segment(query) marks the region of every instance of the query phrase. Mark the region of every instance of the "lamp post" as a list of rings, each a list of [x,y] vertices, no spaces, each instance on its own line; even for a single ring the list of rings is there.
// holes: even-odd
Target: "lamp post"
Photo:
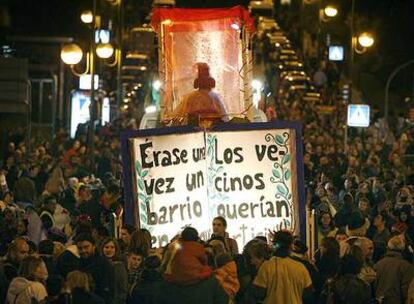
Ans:
[[[95,158],[94,129],[94,125],[96,118],[96,110],[95,91],[94,87],[95,77],[95,58],[94,54],[95,46],[95,41],[96,19],[97,1],[93,0],[93,8],[92,12],[93,18],[92,25],[90,49],[90,72],[91,76],[90,99],[90,117],[88,131],[88,141],[89,150],[91,157],[91,165],[94,166],[95,162]]]
[[[88,147],[91,154],[91,161],[94,166],[95,151],[94,142],[94,133],[96,116],[95,83],[95,67],[96,61],[95,56],[95,52],[98,57],[102,59],[108,59],[113,56],[115,60],[111,63],[104,63],[108,66],[113,67],[117,65],[117,71],[118,75],[117,84],[117,91],[118,105],[122,92],[120,88],[121,84],[120,80],[121,62],[122,29],[119,29],[118,42],[118,49],[116,49],[109,43],[96,43],[95,38],[96,30],[100,28],[100,16],[97,15],[97,0],[93,0],[93,5],[92,10],[82,12],[81,17],[82,22],[86,24],[90,24],[91,30],[91,37],[89,45],[89,51],[86,55],[86,66],[85,71],[80,73],[75,70],[75,65],[79,63],[83,57],[83,50],[76,44],[65,45],[61,51],[61,58],[64,63],[70,65],[72,73],[79,77],[80,75],[90,74],[91,79],[90,92],[90,107],[89,111],[90,115],[88,131]],[[120,19],[120,27],[123,27],[122,20],[123,5],[123,0],[117,0],[113,2],[118,5],[118,16]]]
[[[350,48],[349,55],[350,53],[350,59],[348,69],[349,77],[351,85],[353,81],[353,69],[355,57],[355,53],[362,54],[369,48],[373,45],[375,40],[371,34],[367,32],[361,33],[357,38],[355,35],[354,23],[355,11],[355,0],[352,0],[351,9],[350,32],[351,39]],[[350,99],[352,103],[352,88],[351,86]]]
[[[85,71],[80,73],[75,70],[75,65],[81,61],[83,57],[83,51],[78,45],[74,44],[64,45],[61,51],[61,58],[64,63],[70,65],[72,73],[79,77],[82,75],[90,74],[91,78],[90,93],[90,107],[89,109],[90,115],[88,131],[88,147],[91,154],[91,158],[92,166],[94,163],[94,123],[96,119],[96,107],[94,81],[95,77],[95,40],[96,18],[96,0],[93,0],[93,11],[86,11],[81,14],[82,23],[91,24],[92,29],[91,34],[90,49],[86,56],[86,66]],[[103,52],[107,51],[107,48],[103,48]]]
[[[355,35],[354,23],[355,11],[355,0],[352,0],[351,7],[350,33],[351,38],[350,45],[349,56],[350,56],[348,69],[349,79],[349,100],[352,104],[353,100],[353,93],[352,95],[353,87],[353,79],[354,73],[353,69],[354,67],[355,53],[360,54],[365,53],[368,48],[372,47],[375,41],[373,37],[370,33],[365,32],[361,34],[357,37]],[[347,144],[348,140],[348,128],[347,123],[345,123],[344,146],[344,152],[347,152],[348,148]],[[348,102],[346,102],[346,109],[348,106]]]
[[[318,39],[318,56],[320,59],[321,55],[321,42],[323,45],[325,50],[326,45],[326,41],[322,36],[323,32],[322,29],[322,25],[323,21],[325,23],[330,21],[336,17],[338,13],[338,9],[335,6],[331,5],[327,5],[326,7],[322,8],[321,4],[322,4],[320,0],[319,5],[319,17],[318,19],[319,23],[317,41]]]
[[[350,53],[349,51],[350,56],[349,69],[349,74],[350,82],[352,85],[353,76],[354,53],[354,22],[355,4],[355,0],[352,0],[351,9],[350,31],[351,40],[350,49]],[[352,103],[352,86],[350,88],[350,99]]]
[[[351,38],[350,62],[349,65],[349,100],[352,104],[353,100],[353,93],[352,95],[353,87],[353,73],[354,57],[355,53],[362,54],[366,52],[368,48],[372,46],[375,41],[372,35],[366,32],[364,32],[357,37],[353,36]],[[346,123],[345,123],[344,146],[344,151],[347,152],[348,132],[348,127]],[[348,106],[348,101],[346,101],[346,109]],[[353,26],[351,26],[352,30],[353,32]],[[353,21],[350,22],[353,23]]]
[[[389,98],[389,91],[390,85],[395,76],[402,70],[412,64],[414,64],[414,59],[406,62],[397,67],[390,75],[387,80],[385,89],[384,106],[384,117],[386,122],[388,122],[388,118]]]
[[[119,0],[118,3],[117,11],[118,23],[119,21],[118,30],[118,51],[117,72],[117,108],[119,109],[120,106],[122,102],[122,82],[121,78],[122,70],[122,60],[123,48],[124,26],[124,14],[123,16],[124,8],[124,0]]]

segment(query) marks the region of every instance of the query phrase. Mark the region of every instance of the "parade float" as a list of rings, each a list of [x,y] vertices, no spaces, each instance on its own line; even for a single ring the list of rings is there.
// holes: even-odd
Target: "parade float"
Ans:
[[[150,230],[155,247],[165,246],[184,226],[191,225],[198,230],[202,239],[208,239],[211,234],[211,221],[217,215],[225,216],[228,224],[227,233],[237,241],[241,249],[247,241],[258,235],[267,236],[271,230],[289,229],[306,236],[304,182],[302,158],[302,140],[300,124],[291,122],[252,123],[253,110],[251,85],[253,64],[251,47],[254,30],[254,22],[243,7],[230,8],[208,9],[157,9],[153,11],[152,25],[158,36],[159,54],[159,78],[163,85],[159,111],[164,127],[124,132],[121,139],[124,170],[125,208],[126,223]]]

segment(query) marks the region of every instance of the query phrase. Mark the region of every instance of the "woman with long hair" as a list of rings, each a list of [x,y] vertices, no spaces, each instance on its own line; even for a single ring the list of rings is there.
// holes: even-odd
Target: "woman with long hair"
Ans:
[[[132,233],[129,248],[130,251],[139,251],[143,253],[144,257],[148,256],[152,248],[151,235],[148,230],[144,229],[139,229]]]
[[[114,271],[114,279],[115,283],[114,290],[114,304],[120,304],[125,303],[127,297],[128,289],[128,274],[125,262],[124,263],[119,244],[116,239],[112,238],[107,238],[102,241],[100,249],[101,254],[105,257],[112,263]]]
[[[44,303],[48,295],[45,287],[45,283],[48,276],[48,272],[45,264],[40,257],[32,256],[27,256],[21,263],[18,276],[11,281],[7,294],[6,301],[7,304],[26,304],[35,301],[38,303]]]
[[[125,254],[130,245],[131,241],[132,235],[135,231],[135,229],[133,226],[129,225],[123,225],[121,229],[119,240],[119,242],[121,247],[121,251]]]
[[[318,236],[318,244],[320,245],[322,242],[323,238],[328,237],[335,237],[337,230],[334,223],[331,213],[327,212],[321,212],[319,216],[317,228]]]
[[[68,273],[64,286],[64,293],[60,296],[59,300],[61,300],[60,303],[72,303],[103,304],[106,302],[103,299],[92,292],[91,279],[88,274],[77,270]]]
[[[45,190],[43,194],[44,195],[49,195],[51,194],[58,195],[65,189],[66,185],[64,178],[63,171],[60,166],[56,166],[52,171],[49,178],[46,183],[45,186]]]

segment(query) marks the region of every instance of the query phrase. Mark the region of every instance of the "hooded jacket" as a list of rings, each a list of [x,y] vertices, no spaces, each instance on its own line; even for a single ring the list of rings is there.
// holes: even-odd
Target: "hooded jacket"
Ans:
[[[6,304],[27,304],[32,302],[32,300],[39,302],[43,300],[47,297],[47,292],[45,287],[41,283],[34,281],[27,280],[26,278],[20,277],[16,277],[11,283],[8,290],[6,300]]]
[[[165,274],[165,278],[167,282],[185,285],[189,285],[197,283],[204,279],[208,278],[212,273],[212,269],[207,264],[207,257],[203,245],[194,241],[181,241],[177,250],[170,263],[168,270]]]

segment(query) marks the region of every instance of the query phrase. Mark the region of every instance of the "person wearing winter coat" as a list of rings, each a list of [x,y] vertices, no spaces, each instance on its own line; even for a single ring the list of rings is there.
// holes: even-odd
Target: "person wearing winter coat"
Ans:
[[[405,260],[403,258],[402,253],[405,249],[406,243],[402,234],[391,238],[388,242],[388,250],[384,258],[377,262],[374,267],[377,273],[377,281],[376,298],[383,301],[383,303],[391,304],[404,303],[407,298],[409,284],[410,284],[414,277],[414,266]]]
[[[114,290],[115,286],[114,277],[114,270],[107,258],[100,256],[97,251],[93,237],[89,234],[80,234],[76,239],[76,244],[78,248],[80,257],[79,264],[79,270],[88,274],[92,277],[95,284],[96,293],[104,299],[106,303],[112,303],[114,298]]]
[[[101,251],[102,256],[106,257],[111,264],[113,268],[114,272],[114,279],[115,283],[114,288],[114,297],[113,304],[124,304],[127,297],[128,289],[128,278],[127,267],[122,259],[119,245],[116,239],[110,238],[105,238],[101,243]]]
[[[3,265],[0,264],[0,301],[1,303],[5,302],[6,297],[7,293],[8,285],[9,283],[5,274]]]
[[[185,285],[189,285],[197,283],[211,276],[213,271],[207,264],[207,258],[204,247],[199,241],[197,230],[191,227],[188,227],[183,230],[180,240],[172,246],[173,253],[170,262],[164,275],[166,281],[170,283]]]
[[[133,304],[137,303],[144,304],[155,304],[159,303],[161,295],[160,291],[162,287],[163,283],[163,279],[159,269],[161,265],[161,261],[158,256],[153,255],[146,258],[143,263],[143,268],[139,278],[132,288],[131,296],[130,296],[126,304]]]
[[[48,295],[44,284],[48,276],[46,265],[40,257],[28,256],[22,261],[19,272],[19,275],[12,280],[8,289],[6,300],[6,304],[23,304],[32,303],[32,301],[36,301],[36,303],[44,303]]]
[[[56,269],[59,274],[63,277],[66,277],[69,272],[79,269],[80,257],[78,249],[76,245],[69,245],[59,256],[57,259],[56,264]]]
[[[77,270],[71,272],[67,275],[63,290],[63,293],[59,296],[58,303],[74,303],[97,304],[104,304],[105,302],[103,299],[94,293],[92,291],[88,274]]]
[[[211,276],[197,283],[189,285],[171,284],[173,283],[164,282],[160,290],[165,291],[161,293],[161,298],[159,304],[195,304],[193,303],[202,304],[229,304],[229,299],[217,280],[213,274]]]
[[[220,216],[218,216],[213,219],[212,227],[213,229],[213,233],[210,239],[211,240],[213,240],[218,237],[222,237],[224,239],[224,243],[227,251],[233,255],[235,255],[239,253],[238,246],[236,240],[233,239],[229,237],[228,233],[226,232],[227,226],[227,222],[225,218]]]
[[[160,300],[160,304],[173,304],[177,303],[184,304],[228,304],[228,297],[213,274],[212,270],[207,264],[207,257],[203,245],[200,243],[197,230],[191,227],[187,227],[183,231],[179,240],[171,244],[165,255],[169,261],[162,263],[167,266],[164,275],[165,280],[161,290],[169,291],[162,294],[162,298]]]
[[[306,304],[311,303],[315,303],[322,288],[322,280],[318,270],[314,264],[308,256],[308,249],[307,245],[298,238],[294,240],[292,252],[289,257],[294,260],[303,264],[308,271],[312,281],[312,285],[315,291],[309,293],[306,298],[303,299],[303,303]]]
[[[229,304],[235,303],[235,297],[240,288],[240,284],[238,278],[237,267],[235,262],[230,254],[222,254],[216,257],[216,264],[218,268],[214,272],[216,278],[220,285],[228,296],[229,298]]]
[[[4,273],[9,283],[18,275],[18,271],[21,263],[29,254],[29,246],[27,242],[24,238],[17,238],[9,245],[6,258],[3,264]]]
[[[327,303],[338,304],[363,304],[370,303],[371,295],[370,286],[357,276],[361,272],[362,262],[355,256],[351,254],[346,254],[341,260],[338,276],[328,281],[325,287],[328,291],[325,291],[321,294],[327,294],[328,296]]]
[[[342,206],[335,215],[334,217],[334,221],[337,227],[341,228],[345,228],[349,223],[350,218],[352,213],[356,209],[353,196],[350,194],[345,194],[343,198],[344,203]]]

